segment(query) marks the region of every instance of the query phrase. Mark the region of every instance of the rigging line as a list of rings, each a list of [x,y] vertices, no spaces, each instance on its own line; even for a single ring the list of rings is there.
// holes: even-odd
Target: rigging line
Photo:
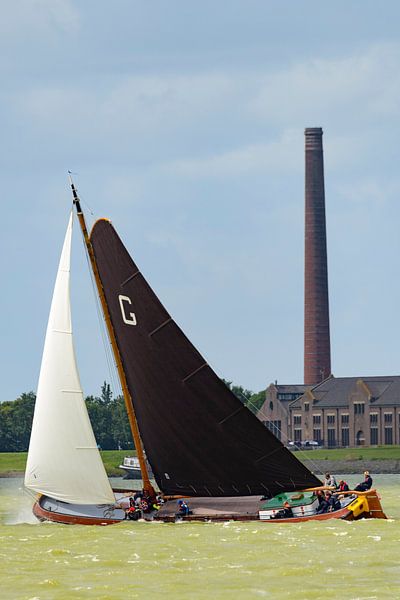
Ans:
[[[280,433],[281,436],[286,442],[290,440],[289,436],[278,427],[275,425],[273,420],[268,418],[262,409],[256,411],[262,416],[264,420],[271,424],[272,424],[273,429],[269,429],[275,436],[274,430]],[[318,474],[323,475],[323,471],[322,471],[320,466],[318,465],[310,458],[309,453],[311,451],[308,451],[298,448],[299,453],[305,461],[309,463],[310,465]],[[246,399],[249,405],[250,404],[255,408],[257,408],[251,401]],[[244,399],[245,396],[239,392]]]
[[[108,338],[106,334],[105,327],[99,300],[93,274],[91,267],[86,245],[83,240],[82,240],[90,278],[93,294],[95,301],[96,311],[100,329],[101,338],[106,360],[107,368],[114,397],[116,397],[116,392],[119,388],[116,384],[116,368],[113,362],[111,354],[111,350]]]
[[[24,485],[23,485],[22,489],[22,493],[27,496],[36,500],[38,495],[38,492],[33,491],[32,489],[28,488]]]
[[[307,465],[304,465],[313,469],[313,473],[318,475],[323,476],[324,473],[320,466],[315,463],[310,456],[309,451],[304,450],[298,447],[297,446],[297,451]],[[272,420],[268,419],[265,415],[261,415],[266,419],[266,421],[273,424],[273,428],[277,431],[280,432],[281,436],[289,440],[288,436],[276,426],[274,425]],[[277,437],[272,429],[268,428],[271,433]],[[287,450],[291,451],[288,447]],[[262,459],[257,459],[260,460]]]
[[[258,412],[263,418],[267,422],[272,424],[272,429],[269,430],[275,435],[274,431],[278,431],[283,439],[288,442],[290,440],[289,436],[276,425],[274,423],[273,419],[269,419],[262,409],[258,410]],[[298,451],[306,461],[310,463],[311,466],[315,469],[317,473],[324,474],[320,467],[309,457],[310,450],[303,450],[299,447]],[[256,408],[252,402],[248,402],[255,408]]]
[[[246,403],[246,408],[250,405],[257,410],[257,411],[268,423],[272,424],[272,428],[267,428],[277,437],[274,432],[276,431],[278,432],[285,442],[290,441],[289,436],[284,433],[279,427],[275,425],[274,421],[268,418],[266,414],[261,409],[257,409],[257,407],[248,399],[244,395],[239,389],[238,392],[243,399]],[[322,475],[323,473],[321,469],[309,456],[308,451],[298,449],[299,453],[302,453],[304,460],[309,463],[316,472]],[[278,437],[279,441],[282,440]]]
[[[81,203],[85,205],[92,216],[94,216],[94,212],[93,211],[86,201],[81,199],[81,196],[79,199]],[[71,175],[79,175],[79,173],[69,170],[67,171],[69,175],[70,181],[72,184],[72,180]]]
[[[93,278],[92,284],[93,288],[93,292],[96,298],[96,302],[97,314],[99,323],[103,346],[106,358],[108,372],[110,380],[111,387],[114,398],[120,393],[120,387],[118,383],[117,371],[115,363],[105,325],[102,311],[97,293],[97,289],[95,286],[95,282]]]
[[[122,389],[118,374],[117,367],[113,353],[105,322],[102,308],[93,272],[90,267],[93,293],[95,298],[97,313],[104,351],[105,353],[109,377],[110,379],[111,388],[114,398],[122,395]]]

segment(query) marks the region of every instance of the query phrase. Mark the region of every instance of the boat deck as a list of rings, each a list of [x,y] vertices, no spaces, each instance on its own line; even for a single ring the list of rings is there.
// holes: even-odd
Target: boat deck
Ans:
[[[345,506],[339,510],[322,514],[316,514],[300,516],[296,516],[284,519],[272,519],[260,520],[259,511],[265,501],[261,501],[260,496],[252,496],[248,497],[200,498],[192,498],[185,500],[193,514],[183,517],[182,521],[225,521],[229,520],[244,521],[259,521],[265,523],[272,523],[303,522],[311,520],[318,520],[341,519],[352,518],[351,514]],[[168,501],[154,517],[154,520],[166,522],[175,522],[178,509],[177,501]]]
[[[258,519],[258,513],[263,503],[261,496],[257,496],[212,498],[208,497],[200,497],[185,499],[193,515],[186,516],[184,520],[204,520],[208,519],[217,520],[230,520],[228,519],[253,520]],[[156,520],[175,520],[175,516],[178,511],[178,506],[177,501],[170,500],[164,504],[156,516]]]

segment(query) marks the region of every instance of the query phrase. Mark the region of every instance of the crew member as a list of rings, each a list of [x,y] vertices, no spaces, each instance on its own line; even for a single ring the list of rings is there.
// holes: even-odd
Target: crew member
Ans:
[[[134,520],[138,520],[142,515],[140,508],[137,505],[133,497],[129,497],[129,506],[125,511],[125,519]]]
[[[369,471],[365,471],[364,474],[364,481],[358,484],[355,488],[356,491],[365,491],[369,490],[372,486],[373,481],[369,473]]]
[[[289,502],[285,501],[283,505],[283,509],[279,510],[272,518],[275,519],[279,519],[290,518],[294,516],[293,513],[292,509]]]
[[[328,512],[330,507],[330,504],[328,500],[328,490],[325,495],[326,496],[321,496],[321,499],[318,507],[316,511],[317,514],[323,514]]]
[[[337,482],[334,475],[330,474],[331,473],[326,473],[325,476],[325,480],[324,484],[326,487],[330,487],[337,488]]]
[[[178,503],[178,510],[176,514],[176,517],[184,517],[189,515],[193,513],[190,509],[188,504],[183,500],[179,500]]]
[[[332,512],[340,509],[341,505],[339,500],[337,496],[330,491],[326,491],[326,502],[327,500],[329,506],[328,508],[328,512]]]

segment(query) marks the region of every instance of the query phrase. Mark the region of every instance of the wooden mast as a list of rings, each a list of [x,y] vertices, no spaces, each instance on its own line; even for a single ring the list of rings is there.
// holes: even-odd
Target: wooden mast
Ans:
[[[145,493],[151,496],[155,496],[155,491],[150,481],[145,457],[141,440],[138,426],[121,358],[109,312],[93,249],[86,225],[85,218],[80,205],[80,200],[70,174],[69,177],[70,183],[73,195],[73,201],[76,207],[78,218],[87,250],[103,312],[106,325],[121,384],[130,426],[138,458],[143,481],[143,488]]]

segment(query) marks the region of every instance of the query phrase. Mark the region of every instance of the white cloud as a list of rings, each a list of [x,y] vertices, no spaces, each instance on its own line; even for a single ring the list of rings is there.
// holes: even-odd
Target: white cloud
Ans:
[[[144,155],[163,165],[163,169],[189,178],[237,176],[259,171],[280,173],[301,167],[302,137],[300,127],[322,125],[326,134],[324,145],[330,168],[361,164],[379,141],[380,131],[399,117],[400,73],[400,44],[378,44],[341,59],[320,59],[299,61],[280,71],[265,70],[246,72],[242,70],[223,72],[209,71],[185,76],[172,74],[146,76],[125,74],[99,81],[96,85],[49,85],[22,90],[9,105],[16,106],[27,127],[40,129],[40,135],[57,133],[65,149],[72,139],[77,152],[96,146],[115,158],[131,152]],[[60,6],[69,7],[68,3],[60,1]],[[68,24],[68,18],[64,16],[62,21]],[[49,3],[44,3],[49,12]]]
[[[251,104],[251,108],[257,116],[267,120],[276,119],[281,123],[302,122],[308,121],[310,126],[314,125],[313,116],[319,122],[325,115],[334,113],[345,122],[355,122],[372,113],[388,116],[399,112],[398,98],[400,87],[400,43],[376,44],[354,54],[340,59],[314,59],[301,62],[294,62],[288,69],[265,74],[261,87]]]
[[[302,139],[298,130],[287,130],[277,139],[264,143],[244,145],[226,152],[199,158],[184,158],[166,163],[162,167],[162,169],[180,176],[192,178],[229,177],[239,177],[253,173],[281,172],[297,170],[302,165],[301,148]]]
[[[121,76],[110,89],[110,81],[105,87],[99,86],[95,88],[50,86],[34,88],[20,95],[19,100],[21,111],[39,120],[42,126],[52,128],[56,120],[68,130],[71,119],[84,131],[90,128],[118,135],[122,132],[137,132],[147,135],[159,134],[163,131],[186,126],[210,118],[212,111],[222,110],[228,98],[232,97],[235,82],[223,75],[211,74],[184,77],[180,76]]]

